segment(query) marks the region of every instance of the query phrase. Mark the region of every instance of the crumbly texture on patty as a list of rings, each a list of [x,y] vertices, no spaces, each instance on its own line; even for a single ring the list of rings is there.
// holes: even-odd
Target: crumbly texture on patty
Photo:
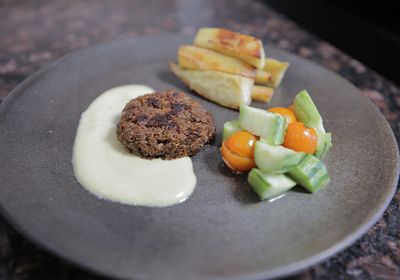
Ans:
[[[117,127],[117,135],[119,140],[124,146],[126,150],[145,158],[154,158],[173,159],[196,154],[204,145],[212,139],[215,131],[212,115],[201,105],[184,93],[171,90],[163,91],[144,95],[129,101],[122,112],[121,118]]]

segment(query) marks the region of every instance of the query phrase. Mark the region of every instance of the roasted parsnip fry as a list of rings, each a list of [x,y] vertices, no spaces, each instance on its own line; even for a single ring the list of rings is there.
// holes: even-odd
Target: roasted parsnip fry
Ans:
[[[194,40],[194,45],[214,50],[237,58],[259,69],[263,68],[265,64],[265,55],[262,41],[254,37],[234,32],[226,29],[216,28],[200,28]]]
[[[254,85],[252,88],[251,92],[251,96],[253,101],[270,102],[274,92],[274,89],[271,87],[262,86]]]
[[[188,70],[180,67],[174,63],[170,63],[170,68],[183,82],[200,95],[223,106],[235,109],[238,109],[242,104],[249,105],[251,102],[251,90],[254,83],[253,79],[237,75],[214,71]]]
[[[255,82],[258,84],[262,84],[264,85],[271,84],[272,78],[272,77],[271,73],[267,72],[263,70],[258,69],[256,73]]]
[[[197,70],[204,70],[217,71],[249,77],[254,79],[256,74],[256,69],[252,66],[238,59],[217,52],[212,50],[200,47],[189,45],[181,45],[178,51],[178,58],[179,66],[186,69]]]
[[[289,66],[289,62],[282,62],[278,60],[270,58],[266,58],[266,62],[263,70],[271,74],[271,82],[265,84],[271,86],[275,88],[278,87],[283,78],[286,71]]]

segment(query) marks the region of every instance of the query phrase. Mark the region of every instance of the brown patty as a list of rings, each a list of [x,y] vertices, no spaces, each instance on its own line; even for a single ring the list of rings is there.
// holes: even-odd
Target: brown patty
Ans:
[[[202,147],[205,144],[211,140],[215,131],[212,115],[206,111],[204,107],[183,93],[170,90],[163,92],[157,92],[141,96],[128,102],[123,111],[117,129],[118,140],[123,144],[126,150],[146,158],[155,158],[172,159],[196,154]]]

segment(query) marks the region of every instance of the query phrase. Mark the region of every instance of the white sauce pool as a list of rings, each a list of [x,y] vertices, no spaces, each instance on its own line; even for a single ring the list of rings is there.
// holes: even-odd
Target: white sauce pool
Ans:
[[[75,140],[73,152],[73,163],[75,175],[80,184],[86,189],[101,198],[126,204],[159,207],[168,206],[182,202],[190,196],[196,185],[196,179],[190,158],[186,157],[173,160],[163,160],[159,159],[147,160],[125,151],[122,144],[117,140],[116,127],[123,109],[128,101],[144,94],[154,92],[151,88],[141,85],[126,85],[113,88],[98,96],[81,116]]]

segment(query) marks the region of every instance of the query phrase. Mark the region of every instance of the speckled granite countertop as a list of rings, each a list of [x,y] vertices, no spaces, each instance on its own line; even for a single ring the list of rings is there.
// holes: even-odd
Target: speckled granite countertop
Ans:
[[[2,0],[0,6],[0,101],[19,83],[43,65],[77,49],[117,39],[170,32],[181,33],[191,33],[201,26],[221,26],[248,33],[262,38],[264,42],[314,61],[340,74],[354,84],[376,104],[389,122],[399,142],[400,138],[400,88],[391,82],[326,42],[322,41],[267,6],[265,2],[253,1],[206,0],[202,1],[190,0],[161,1],[93,0],[47,1]],[[384,215],[374,227],[354,245],[323,263],[304,272],[292,279],[400,279],[400,192],[399,189]],[[100,279],[99,277],[74,267],[35,246],[19,234],[0,216],[0,279]]]

